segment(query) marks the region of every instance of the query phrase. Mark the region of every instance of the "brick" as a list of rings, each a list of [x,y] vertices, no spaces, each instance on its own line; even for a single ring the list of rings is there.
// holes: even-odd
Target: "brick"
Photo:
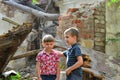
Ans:
[[[105,33],[105,29],[97,28],[95,28],[95,32],[98,32]]]
[[[88,48],[92,48],[93,46],[93,41],[91,40],[81,40],[81,45]]]
[[[78,8],[69,8],[67,12],[67,14],[70,12],[75,12],[79,10]]]
[[[95,41],[105,41],[105,37],[95,37]]]
[[[82,13],[78,11],[76,13],[76,17],[79,18],[81,17],[83,13]]]
[[[105,24],[105,21],[103,20],[100,21],[101,24]]]
[[[81,21],[79,20],[72,20],[73,25],[74,24],[81,23]]]
[[[84,26],[85,25],[81,22],[82,23],[78,23],[77,26],[79,28],[83,28]]]
[[[95,45],[102,46],[104,46],[106,44],[102,41],[95,41]]]
[[[95,33],[95,37],[105,37],[105,33]]]
[[[96,28],[101,28],[105,29],[105,24],[97,23],[95,25]]]
[[[101,22],[97,19],[95,19],[95,23],[99,23]]]
[[[86,33],[82,33],[80,34],[81,38],[85,39],[89,39],[93,38],[93,34]]]

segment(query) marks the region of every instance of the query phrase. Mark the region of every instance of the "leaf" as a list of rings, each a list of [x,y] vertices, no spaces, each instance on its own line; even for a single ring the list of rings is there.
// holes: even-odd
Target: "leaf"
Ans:
[[[118,0],[111,0],[112,3],[116,3]]]
[[[120,5],[118,7],[120,10]]]
[[[111,2],[107,2],[107,3],[108,8],[111,4]]]

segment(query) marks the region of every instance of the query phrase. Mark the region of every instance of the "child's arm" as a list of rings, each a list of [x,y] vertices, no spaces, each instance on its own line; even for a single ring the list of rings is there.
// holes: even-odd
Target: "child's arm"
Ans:
[[[69,75],[71,72],[72,71],[77,68],[81,66],[83,63],[83,61],[82,56],[78,56],[77,58],[77,62],[72,66],[66,69],[66,75]]]
[[[58,51],[56,50],[58,56],[61,57],[65,57],[62,51]]]
[[[38,79],[38,80],[42,80],[40,76],[40,62],[37,62],[36,65],[36,72]]]
[[[56,80],[59,80],[60,76],[60,64],[61,63],[57,62],[57,71]]]

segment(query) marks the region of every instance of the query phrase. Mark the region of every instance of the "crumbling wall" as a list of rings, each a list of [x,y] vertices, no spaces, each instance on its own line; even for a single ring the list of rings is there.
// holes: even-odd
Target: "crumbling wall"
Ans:
[[[106,30],[105,25],[105,2],[98,2],[100,3],[88,4],[82,4],[77,8],[69,8],[66,13],[59,17],[59,26],[57,30],[58,30],[58,33],[61,38],[63,38],[63,34],[64,30],[70,27],[76,27],[78,28],[80,32],[79,37],[81,41],[80,40],[80,44],[88,48],[94,48],[96,50],[103,52],[105,52],[105,33],[106,35],[105,30]]]
[[[106,27],[106,41],[107,39],[106,46],[106,53],[111,56],[115,57],[120,58],[120,48],[119,50],[120,46],[120,11],[119,4],[120,6],[120,1],[118,0],[118,2],[116,3],[111,4],[110,6],[106,5],[106,22],[107,20]],[[109,1],[111,0],[107,0],[107,4],[108,2]]]

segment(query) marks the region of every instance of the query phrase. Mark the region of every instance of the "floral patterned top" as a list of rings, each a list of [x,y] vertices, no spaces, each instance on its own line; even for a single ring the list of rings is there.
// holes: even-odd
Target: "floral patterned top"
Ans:
[[[36,61],[40,62],[41,66],[40,64],[41,75],[56,75],[57,70],[57,66],[56,63],[60,61],[60,60],[56,52],[57,51],[52,50],[51,53],[47,54],[46,53],[44,50],[39,53],[38,54],[36,57]]]

